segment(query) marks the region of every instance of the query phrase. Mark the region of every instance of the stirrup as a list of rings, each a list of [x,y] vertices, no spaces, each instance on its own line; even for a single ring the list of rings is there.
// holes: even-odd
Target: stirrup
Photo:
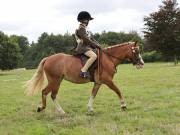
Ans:
[[[80,75],[81,77],[85,78],[89,78],[90,77],[88,73],[89,72],[82,72],[81,70]]]

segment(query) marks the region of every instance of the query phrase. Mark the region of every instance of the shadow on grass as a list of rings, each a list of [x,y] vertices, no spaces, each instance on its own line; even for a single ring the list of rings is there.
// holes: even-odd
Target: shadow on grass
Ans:
[[[0,76],[4,76],[13,75],[13,73],[9,73],[5,72],[6,73],[0,73]]]

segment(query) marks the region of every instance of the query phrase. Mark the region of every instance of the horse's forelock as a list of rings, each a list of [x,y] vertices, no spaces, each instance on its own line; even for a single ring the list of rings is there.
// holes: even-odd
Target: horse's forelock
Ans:
[[[135,46],[137,46],[137,42],[139,41],[135,41],[134,45],[135,43]]]

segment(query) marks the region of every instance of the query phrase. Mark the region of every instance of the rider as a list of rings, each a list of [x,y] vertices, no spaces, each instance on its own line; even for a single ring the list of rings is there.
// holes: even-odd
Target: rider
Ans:
[[[80,23],[79,28],[76,30],[75,35],[78,45],[77,44],[76,52],[80,54],[84,54],[89,57],[89,58],[85,64],[84,67],[82,67],[80,74],[81,77],[85,78],[89,78],[88,72],[87,72],[89,68],[97,58],[97,55],[91,50],[95,48],[100,48],[99,44],[92,38],[91,39],[90,35],[87,30],[86,31],[89,21],[95,19],[93,18],[92,18],[90,14],[86,11],[81,11],[78,15],[77,19]]]

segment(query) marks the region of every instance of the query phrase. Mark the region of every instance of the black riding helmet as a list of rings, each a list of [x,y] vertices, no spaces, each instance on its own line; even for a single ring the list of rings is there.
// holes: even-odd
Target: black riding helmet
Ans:
[[[93,20],[95,18],[92,18],[90,14],[86,11],[81,11],[78,15],[77,19],[79,22],[83,20]]]

